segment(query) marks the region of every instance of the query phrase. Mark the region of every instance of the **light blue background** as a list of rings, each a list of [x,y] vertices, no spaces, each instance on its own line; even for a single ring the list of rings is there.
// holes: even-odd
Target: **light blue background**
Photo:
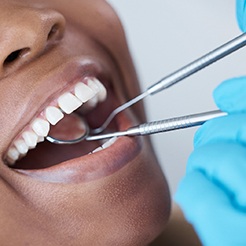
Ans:
[[[141,86],[143,90],[153,83],[158,81],[159,79],[192,61],[231,39],[240,34],[236,21],[235,12],[235,0],[185,0],[181,1],[165,0],[110,0],[120,16],[125,27],[130,47],[141,83]],[[216,108],[213,102],[212,95],[212,91],[223,79],[246,74],[246,48],[238,52],[189,78],[171,88],[145,100],[149,121],[161,119],[212,110]],[[176,190],[178,182],[185,172],[185,167],[187,159],[193,147],[193,136],[196,128],[189,129],[152,136],[152,140],[163,169],[165,171],[172,193]]]

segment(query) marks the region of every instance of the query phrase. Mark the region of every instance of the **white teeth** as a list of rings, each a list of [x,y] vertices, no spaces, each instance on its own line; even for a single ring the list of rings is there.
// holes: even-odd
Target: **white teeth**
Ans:
[[[87,101],[87,105],[92,108],[93,108],[97,105],[98,101],[97,97],[95,97],[91,98],[91,99]]]
[[[10,161],[12,162],[18,160],[20,154],[19,154],[18,150],[14,147],[13,147],[9,149],[7,155],[8,159],[12,160]]]
[[[9,165],[13,165],[17,160],[21,158],[31,149],[35,148],[37,144],[44,141],[50,130],[50,125],[55,125],[64,118],[64,113],[70,114],[81,106],[84,102],[91,108],[96,106],[98,102],[101,102],[105,100],[107,96],[107,92],[104,86],[97,78],[88,77],[84,79],[83,78],[83,82],[79,82],[74,86],[74,90],[67,92],[63,94],[40,113],[40,115],[29,124],[19,136],[19,137],[15,139],[10,147],[7,152],[6,156],[6,160]],[[101,142],[102,146],[99,147],[92,152],[94,153],[100,151],[109,147],[116,141],[116,137],[106,142]],[[86,111],[86,105],[85,108]]]
[[[94,79],[90,79],[92,78],[88,79],[87,83],[90,88],[97,94],[100,90],[100,89],[96,83],[95,84]]]
[[[24,140],[20,140],[22,139],[15,141],[14,144],[16,148],[19,152],[20,154],[25,155],[28,151],[28,147]]]
[[[101,102],[105,100],[107,95],[107,93],[106,89],[102,83],[98,80],[95,78],[89,78],[87,82],[89,87],[94,91],[96,92],[97,96],[96,95],[97,101],[98,104],[98,101]]]
[[[98,148],[91,152],[94,153],[98,152],[104,149],[102,147],[98,147]]]
[[[25,142],[29,148],[29,149],[37,147],[36,146],[38,141],[38,137],[37,134],[33,133],[35,132],[29,131],[25,131],[22,135],[22,136],[25,141]]]
[[[99,102],[101,102],[105,100],[107,96],[107,91],[103,84],[98,80],[95,78],[93,80],[96,85],[98,86],[99,90],[97,97],[98,97]]]
[[[53,106],[50,106],[46,108],[45,113],[46,118],[49,122],[50,124],[55,125],[64,117],[64,115],[61,111],[61,110]]]
[[[14,165],[17,160],[12,159],[9,157],[8,156],[6,160],[8,165],[10,166]]]
[[[48,121],[38,118],[35,120],[34,120],[32,124],[31,125],[31,126],[33,130],[37,135],[41,137],[45,137],[47,136],[50,129],[50,125]]]
[[[76,84],[74,92],[75,92],[75,96],[80,99],[83,103],[86,102],[92,98],[96,95],[96,92],[94,91],[88,86],[81,82],[80,82]]]
[[[40,136],[38,136],[38,143],[44,142],[45,140],[45,138]]]
[[[97,148],[93,151],[91,152],[94,153],[104,150],[102,149],[106,149],[113,145],[116,141],[117,139],[117,137],[112,138],[110,139],[101,146]]]
[[[102,145],[102,148],[105,149],[109,147],[115,143],[117,139],[117,137],[115,137],[110,139]]]
[[[70,94],[69,92],[64,94],[58,98],[58,104],[59,106],[65,113],[70,114],[82,105],[82,102],[75,96],[71,93]]]

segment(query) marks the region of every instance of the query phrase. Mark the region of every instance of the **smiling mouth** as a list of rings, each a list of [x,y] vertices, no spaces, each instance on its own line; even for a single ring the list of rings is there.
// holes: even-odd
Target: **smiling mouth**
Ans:
[[[90,129],[95,129],[102,125],[112,111],[120,105],[126,96],[120,84],[116,84],[119,78],[116,74],[114,79],[109,75],[111,70],[97,62],[93,62],[87,59],[82,60],[76,58],[53,71],[46,81],[45,79],[40,89],[40,93],[45,93],[47,86],[51,90],[40,104],[40,108],[31,116],[22,129],[17,132],[16,137],[14,137],[2,158],[4,162],[14,173],[19,174],[39,180],[54,183],[75,183],[86,182],[111,175],[130,163],[137,158],[141,152],[144,143],[141,137],[121,137],[104,141],[83,141],[79,143],[70,145],[59,145],[51,143],[46,140],[46,136],[55,131],[64,135],[68,139],[72,139],[71,134],[77,134],[78,125],[74,119],[82,117]],[[139,123],[131,109],[120,113],[115,117],[106,130],[113,131],[121,131]],[[63,128],[64,124],[69,127]]]
[[[95,77],[85,77],[73,85],[69,90],[64,92],[46,106],[43,111],[29,123],[13,141],[7,151],[5,158],[5,163],[9,166],[16,169],[39,169],[51,167],[65,161],[100,151],[110,147],[117,139],[110,139],[106,141],[88,142],[83,142],[78,144],[67,146],[61,146],[49,143],[45,138],[50,133],[58,134],[58,138],[66,138],[70,139],[78,137],[81,131],[80,127],[80,117],[85,118],[89,126],[93,128],[102,122],[103,118],[109,113],[113,106],[112,102],[113,94],[111,87],[106,88],[100,80]],[[111,124],[111,129],[117,130],[115,122]]]

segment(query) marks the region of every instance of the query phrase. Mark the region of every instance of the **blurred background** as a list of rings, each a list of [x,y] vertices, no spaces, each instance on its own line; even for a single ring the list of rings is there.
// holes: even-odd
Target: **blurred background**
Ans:
[[[115,8],[119,15],[124,25],[130,48],[141,83],[142,91],[168,74],[196,59],[236,36],[241,33],[237,25],[235,13],[235,0],[185,0],[181,1],[165,0],[108,0]],[[157,120],[216,109],[212,95],[214,88],[222,81],[229,78],[246,74],[246,69],[245,65],[246,57],[246,47],[239,51],[172,87],[156,95],[145,99],[145,104],[149,121]],[[193,128],[151,136],[158,157],[168,180],[172,194],[174,194],[179,181],[185,173],[185,168],[188,157],[193,148],[193,137],[197,128]]]

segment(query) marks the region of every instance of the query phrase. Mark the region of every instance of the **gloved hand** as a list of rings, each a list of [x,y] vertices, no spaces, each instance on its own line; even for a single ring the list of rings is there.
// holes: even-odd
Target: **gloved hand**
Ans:
[[[204,245],[226,246],[237,245],[246,245],[246,144],[246,77],[242,77],[229,80],[224,82],[214,91],[214,98],[217,105],[222,111],[228,112],[228,116],[223,117],[206,122],[197,132],[194,139],[194,150],[189,158],[187,166],[187,172],[180,184],[175,197],[176,202],[180,205],[187,219],[194,227]],[[238,24],[242,31],[246,32],[246,0],[236,0]]]
[[[242,245],[246,245],[246,145],[246,76],[225,81],[214,92],[214,98],[217,105],[222,111],[228,112],[228,116],[215,119],[205,123],[197,132],[194,139],[194,150],[189,158],[187,166],[187,172],[180,184],[175,197],[176,202],[180,205],[187,219],[194,227],[204,245],[227,246]],[[237,17],[239,26],[242,31],[246,32],[246,0],[237,0]]]
[[[222,110],[228,112],[228,116],[221,117],[207,122],[197,131],[194,140],[194,151],[189,158],[187,166],[187,172],[180,184],[175,197],[176,202],[180,205],[187,219],[194,227],[204,245],[227,246],[242,245],[246,245],[246,142],[246,77],[227,80],[219,86],[214,92],[215,101],[218,107]]]
[[[244,0],[236,0],[236,12],[238,24],[241,30],[244,32],[246,31],[246,1]]]

